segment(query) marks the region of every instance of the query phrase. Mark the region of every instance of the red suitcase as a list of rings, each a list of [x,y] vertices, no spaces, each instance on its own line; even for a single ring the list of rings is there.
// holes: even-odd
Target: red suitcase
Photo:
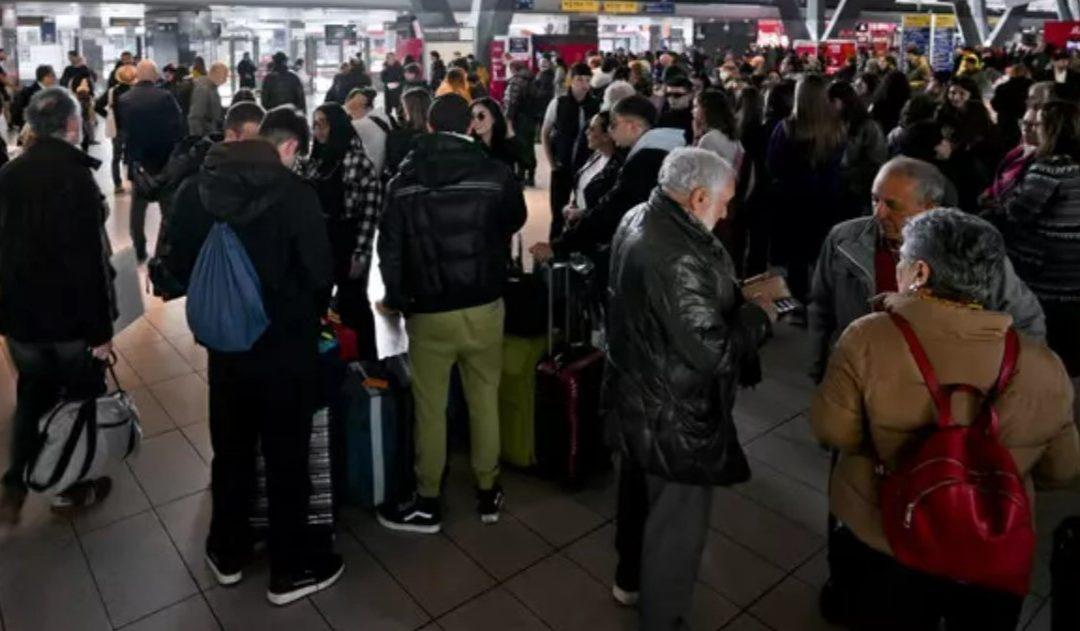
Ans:
[[[574,275],[569,264],[557,262],[548,266],[549,304],[548,354],[537,366],[536,392],[535,441],[537,467],[542,474],[570,487],[580,487],[590,474],[610,464],[610,455],[604,443],[603,421],[600,414],[600,395],[605,353],[585,343],[572,344],[571,314],[575,308],[571,290]],[[565,327],[562,332],[563,340],[556,349],[554,319],[554,299],[555,276],[560,273],[566,274],[562,284],[566,292],[564,308],[566,312]]]

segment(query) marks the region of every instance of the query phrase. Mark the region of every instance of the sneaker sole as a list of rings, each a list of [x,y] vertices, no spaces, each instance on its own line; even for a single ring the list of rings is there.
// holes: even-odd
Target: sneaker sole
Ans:
[[[207,566],[211,571],[219,585],[226,587],[236,585],[243,579],[243,572],[237,572],[234,574],[225,574],[221,572],[209,557],[203,557]]]
[[[327,589],[334,585],[341,577],[345,570],[345,565],[343,562],[338,571],[331,577],[321,582],[284,594],[275,594],[271,592],[267,591],[267,598],[270,603],[276,606],[284,606],[323,590]]]
[[[388,529],[401,532],[407,532],[421,534],[438,534],[441,530],[441,524],[437,524],[429,526],[406,524],[402,524],[390,521],[384,518],[381,514],[377,514],[377,519],[382,526]]]
[[[500,513],[496,513],[494,514],[482,514],[480,517],[481,522],[484,524],[493,525],[498,523],[500,519]]]
[[[616,586],[612,586],[612,595],[615,601],[621,606],[629,608],[637,606],[640,597],[638,593],[628,592]]]

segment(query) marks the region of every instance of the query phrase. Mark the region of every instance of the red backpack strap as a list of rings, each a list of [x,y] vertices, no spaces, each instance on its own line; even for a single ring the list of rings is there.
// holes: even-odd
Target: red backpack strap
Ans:
[[[1019,356],[1019,338],[1014,328],[1010,327],[1006,333],[1005,340],[1005,349],[998,377],[990,394],[990,398],[995,398],[1003,392],[1007,387],[1015,374]]]
[[[938,425],[943,428],[952,424],[951,403],[947,394],[943,392],[932,365],[922,345],[910,324],[903,316],[895,313],[890,313],[890,317],[903,335],[924,380],[938,412]]]

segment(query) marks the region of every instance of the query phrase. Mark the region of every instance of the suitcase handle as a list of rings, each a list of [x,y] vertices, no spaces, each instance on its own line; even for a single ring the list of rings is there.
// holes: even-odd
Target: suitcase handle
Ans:
[[[565,274],[565,281],[564,285],[565,295],[564,305],[565,311],[565,324],[564,333],[569,343],[570,331],[570,299],[569,276],[570,264],[564,261],[551,261],[546,264],[548,279],[548,356],[554,356],[554,339],[555,317],[554,311],[555,271],[562,270]]]

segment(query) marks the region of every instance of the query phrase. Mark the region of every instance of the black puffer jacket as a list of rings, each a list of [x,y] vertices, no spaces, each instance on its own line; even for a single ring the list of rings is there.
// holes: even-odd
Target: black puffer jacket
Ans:
[[[304,89],[300,78],[283,64],[274,66],[264,79],[261,94],[261,103],[265,109],[269,110],[282,105],[290,104],[301,111],[306,112],[306,99]]]
[[[378,243],[380,267],[386,288],[384,305],[408,313],[435,313],[463,309],[490,303],[502,297],[505,288],[510,237],[525,223],[526,207],[522,191],[509,168],[486,153],[483,148],[467,137],[448,134],[432,134],[417,138],[415,147],[387,189],[387,203],[380,224]]]
[[[604,407],[610,436],[621,451],[648,472],[679,483],[708,485],[737,483],[749,479],[749,467],[739,445],[733,418],[733,407],[738,383],[754,380],[758,348],[770,333],[768,318],[759,307],[743,302],[735,281],[733,263],[719,241],[679,206],[657,189],[648,202],[635,208],[622,220],[613,242],[610,289],[608,366],[605,372]]]

